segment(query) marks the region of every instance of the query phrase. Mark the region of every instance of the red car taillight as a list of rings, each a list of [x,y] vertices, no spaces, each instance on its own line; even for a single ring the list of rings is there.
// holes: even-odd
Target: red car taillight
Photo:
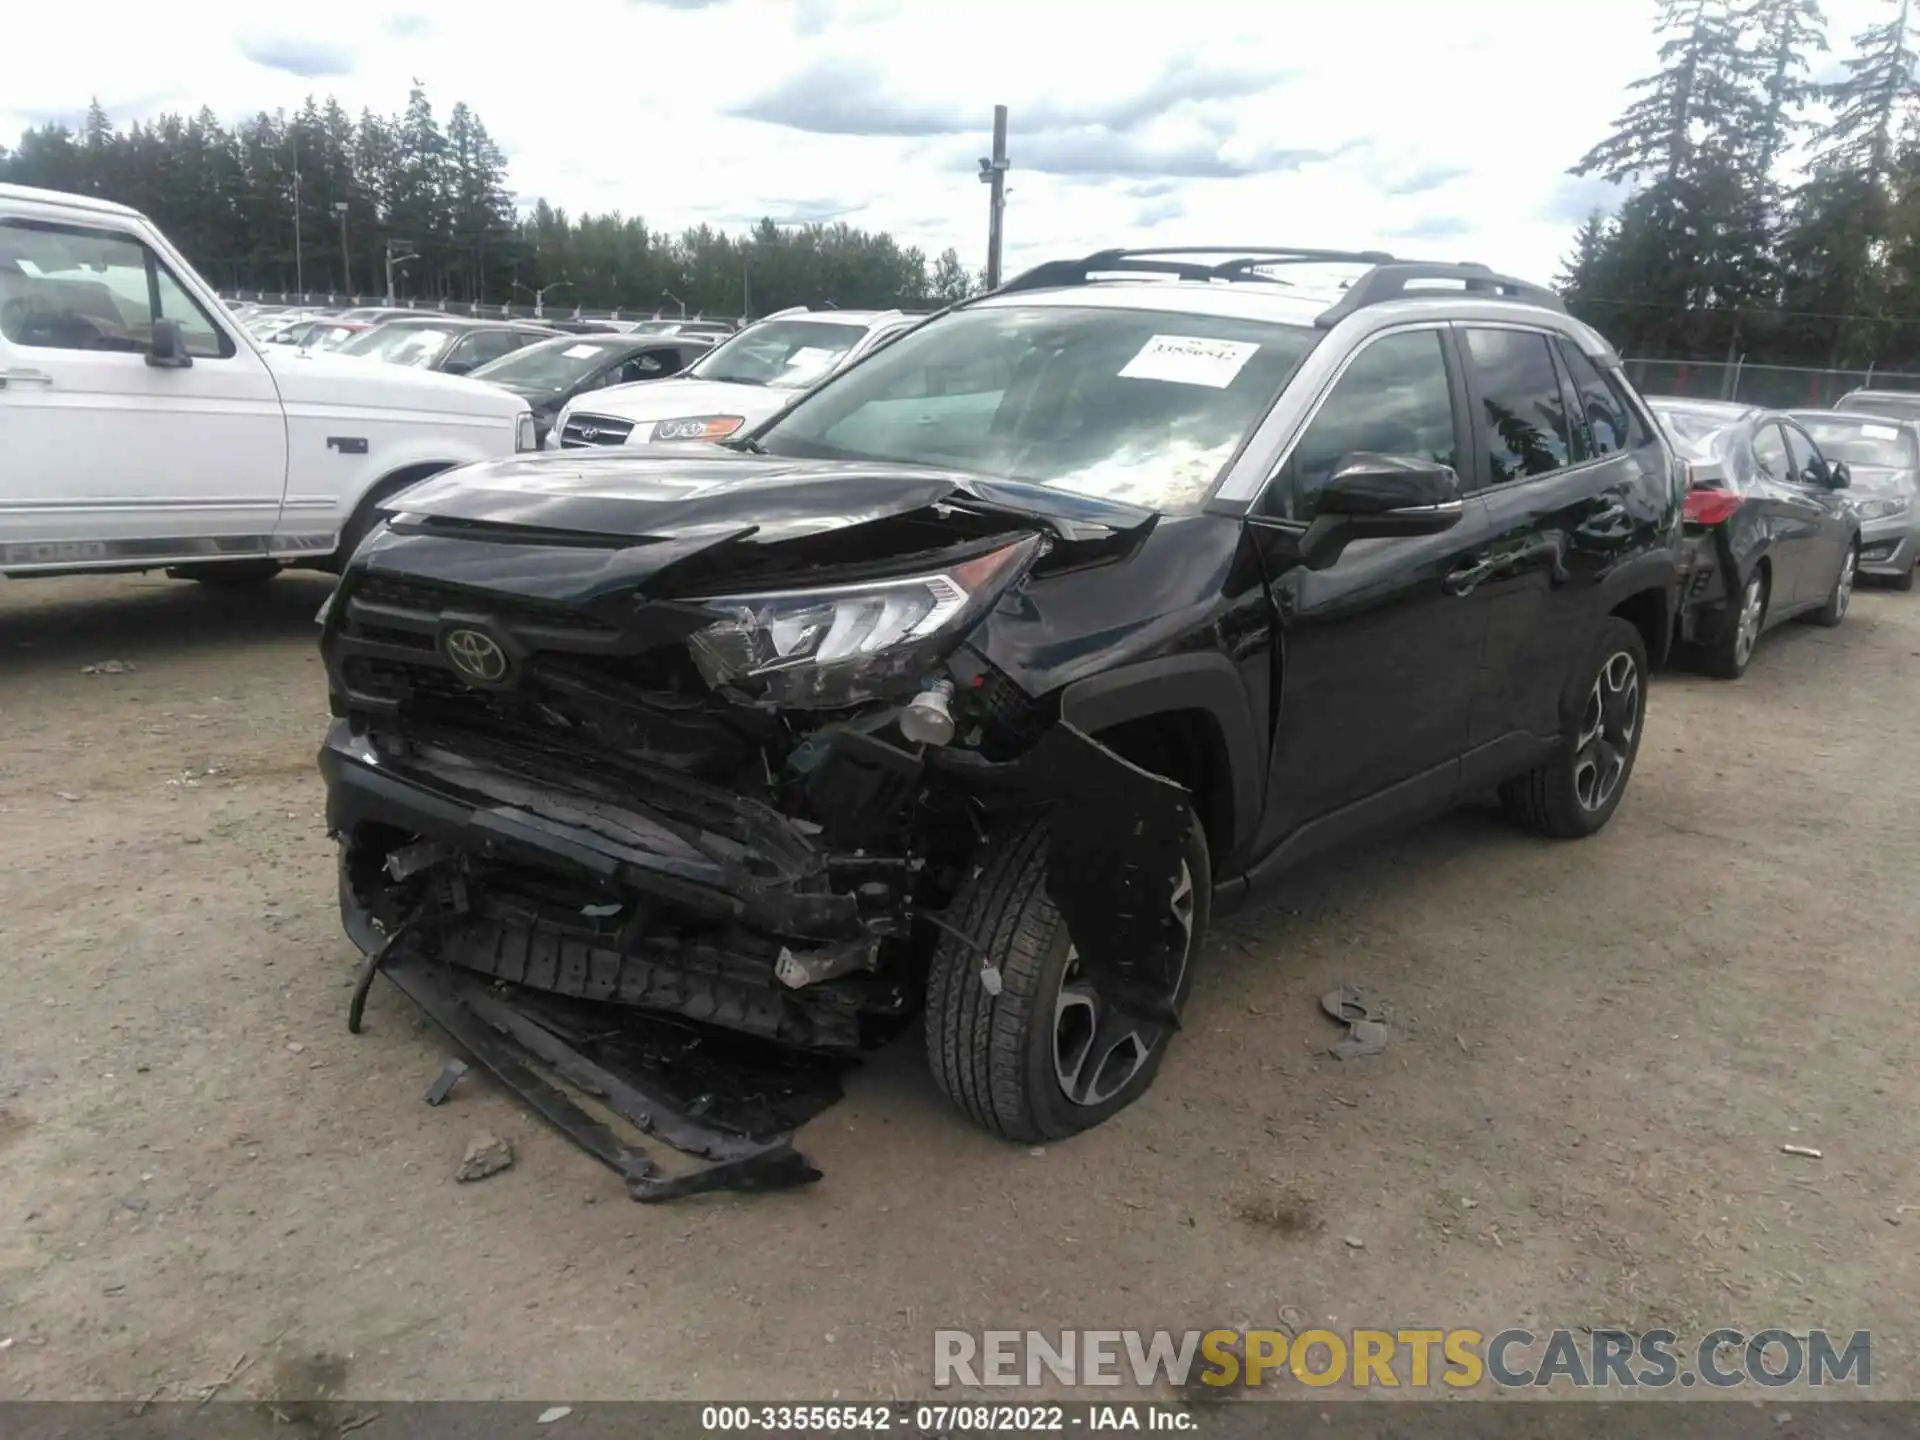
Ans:
[[[1704,526],[1715,526],[1730,518],[1740,507],[1743,497],[1731,491],[1708,489],[1692,489],[1687,492],[1684,504],[1684,513],[1686,521]]]

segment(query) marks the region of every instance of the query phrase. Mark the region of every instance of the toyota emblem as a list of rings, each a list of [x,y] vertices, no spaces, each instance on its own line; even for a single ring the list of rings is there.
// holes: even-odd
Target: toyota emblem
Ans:
[[[468,681],[483,685],[497,684],[506,678],[509,668],[508,656],[499,643],[483,631],[462,627],[447,631],[442,640],[442,649],[449,663]]]

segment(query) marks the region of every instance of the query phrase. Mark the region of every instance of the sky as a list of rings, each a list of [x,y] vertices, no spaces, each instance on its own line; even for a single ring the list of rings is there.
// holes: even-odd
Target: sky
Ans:
[[[487,8],[467,0],[173,0],[95,0],[85,22],[100,44],[76,43],[68,11],[35,5],[6,20],[12,50],[34,61],[10,67],[0,94],[0,140],[52,118],[76,123],[94,96],[118,123],[206,105],[229,121],[333,93],[353,111],[398,112],[417,78],[441,115],[465,99],[506,150],[514,192],[578,211],[618,211],[662,227],[841,220],[984,265],[988,190],[977,178],[997,102],[1010,109],[1006,270],[1115,245],[1273,244],[1384,249],[1423,258],[1481,261],[1530,279],[1550,282],[1582,217],[1621,198],[1610,185],[1566,174],[1625,104],[1627,84],[1655,67],[1654,0],[1013,0],[562,0]],[[1827,0],[1835,42],[1878,17],[1888,0]]]

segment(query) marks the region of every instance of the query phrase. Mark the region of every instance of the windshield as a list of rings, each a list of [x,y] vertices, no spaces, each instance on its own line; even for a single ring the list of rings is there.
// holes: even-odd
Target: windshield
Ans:
[[[372,358],[392,363],[422,368],[430,367],[448,350],[460,332],[432,326],[408,325],[385,325],[367,331],[337,346],[337,353]]]
[[[1824,457],[1857,466],[1910,469],[1920,463],[1912,435],[1898,426],[1878,423],[1869,419],[1851,420],[1801,414],[1794,416],[1814,440]]]
[[[1664,406],[1656,403],[1651,406],[1672,437],[1690,458],[1705,459],[1712,457],[1719,437],[1732,426],[1735,418],[1725,414],[1691,409]]]
[[[348,340],[366,332],[365,327],[355,324],[323,324],[314,328],[305,339],[305,348],[327,350],[338,348]]]
[[[483,365],[468,373],[474,378],[545,393],[561,393],[614,357],[625,346],[621,340],[600,341],[569,336],[563,339],[533,344]]]
[[[867,335],[867,326],[852,324],[794,321],[766,321],[744,330],[709,353],[686,372],[691,378],[785,389],[804,389],[823,379],[856,343]]]
[[[995,306],[960,311],[907,333],[792,408],[756,438],[771,454],[926,464],[1027,481],[1158,510],[1188,509],[1203,501],[1224,467],[1320,336],[1308,328],[1236,318],[1127,309]]]

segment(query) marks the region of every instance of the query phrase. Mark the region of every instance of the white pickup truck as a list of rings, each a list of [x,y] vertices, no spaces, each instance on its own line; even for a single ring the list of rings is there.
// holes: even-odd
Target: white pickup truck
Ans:
[[[129,207],[90,197],[0,184],[0,576],[149,569],[213,583],[252,583],[291,565],[336,568],[373,524],[379,503],[405,486],[451,466],[537,448],[533,418],[524,398],[469,379],[257,343],[150,221]]]

